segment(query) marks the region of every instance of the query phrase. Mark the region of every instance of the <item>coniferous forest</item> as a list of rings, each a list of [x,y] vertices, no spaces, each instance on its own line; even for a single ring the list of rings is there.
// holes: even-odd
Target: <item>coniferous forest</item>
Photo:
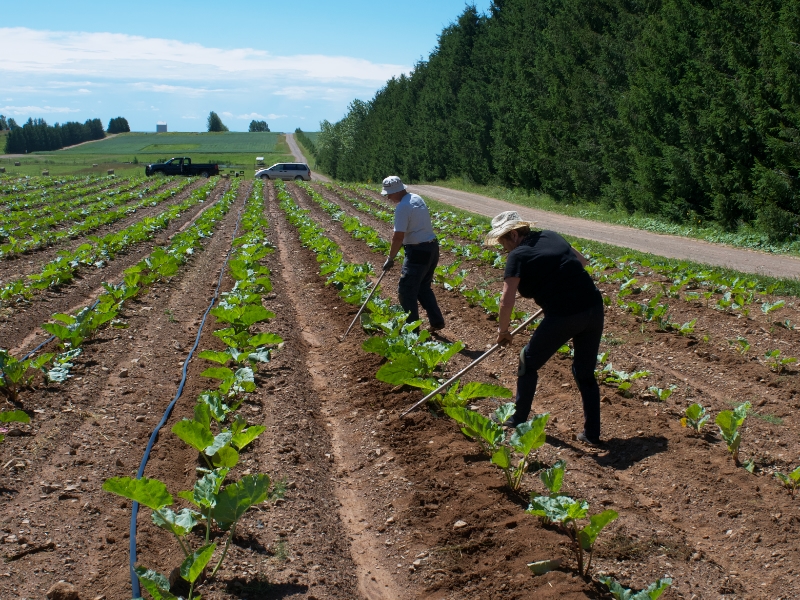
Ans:
[[[334,125],[324,120],[317,142],[317,162],[326,173],[343,180],[379,180],[391,172],[413,182],[458,177],[545,192],[560,201],[589,201],[659,216],[678,222],[710,218],[731,230],[746,221],[778,240],[800,234],[800,0],[495,0],[487,15],[469,7],[441,33],[436,49],[408,75],[390,80],[370,102],[353,101],[345,117]]]
[[[30,119],[20,127],[16,126],[12,127],[6,138],[5,152],[11,154],[22,154],[30,152],[56,150],[69,146],[93,140],[103,139],[105,135],[101,119],[88,119],[85,123],[75,122],[67,122],[50,126],[42,119]]]

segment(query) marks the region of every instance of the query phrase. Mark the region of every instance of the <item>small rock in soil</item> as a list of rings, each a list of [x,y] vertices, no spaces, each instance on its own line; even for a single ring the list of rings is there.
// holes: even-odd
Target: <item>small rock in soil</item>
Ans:
[[[124,369],[126,368],[120,370],[119,376],[120,378],[124,378],[128,377],[129,371],[128,373],[128,369]]]
[[[50,588],[46,594],[46,597],[50,600],[80,600],[77,589],[70,583],[63,581],[59,581]]]
[[[454,523],[454,529],[459,529],[467,526],[467,523],[462,520],[459,520]]]

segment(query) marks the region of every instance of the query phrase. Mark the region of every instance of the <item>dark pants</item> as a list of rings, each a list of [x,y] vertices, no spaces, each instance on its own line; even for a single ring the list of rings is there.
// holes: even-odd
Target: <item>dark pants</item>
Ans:
[[[517,385],[515,424],[526,421],[530,412],[538,380],[538,371],[557,350],[569,340],[573,339],[574,355],[572,372],[582,398],[584,417],[584,432],[589,439],[597,439],[600,435],[600,400],[599,387],[594,376],[598,351],[604,323],[604,312],[602,303],[589,310],[566,317],[561,317],[546,315],[523,350],[520,355],[520,367]]]
[[[427,313],[431,328],[440,328],[444,326],[444,319],[431,286],[434,274],[439,258],[439,246],[437,240],[426,243],[404,246],[405,258],[403,263],[398,292],[400,304],[406,312],[411,313],[408,322],[418,321],[419,317],[418,303],[422,305]]]

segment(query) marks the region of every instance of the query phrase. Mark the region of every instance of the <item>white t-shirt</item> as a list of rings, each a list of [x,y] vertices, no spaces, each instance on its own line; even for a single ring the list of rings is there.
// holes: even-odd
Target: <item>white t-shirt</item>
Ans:
[[[418,194],[407,193],[398,204],[395,209],[394,220],[394,232],[404,232],[403,244],[417,244],[434,240],[435,236],[432,225],[428,208],[424,201]]]

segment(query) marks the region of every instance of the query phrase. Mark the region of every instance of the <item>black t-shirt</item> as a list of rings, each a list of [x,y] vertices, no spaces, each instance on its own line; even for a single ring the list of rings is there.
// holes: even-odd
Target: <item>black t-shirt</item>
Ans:
[[[569,243],[563,237],[552,231],[544,230],[533,232],[524,238],[520,245],[509,253],[506,264],[504,278],[519,277],[520,281],[518,289],[520,295],[526,298],[533,298],[546,314],[557,316],[567,316],[583,312],[602,302],[602,297],[591,278],[573,252]]]

